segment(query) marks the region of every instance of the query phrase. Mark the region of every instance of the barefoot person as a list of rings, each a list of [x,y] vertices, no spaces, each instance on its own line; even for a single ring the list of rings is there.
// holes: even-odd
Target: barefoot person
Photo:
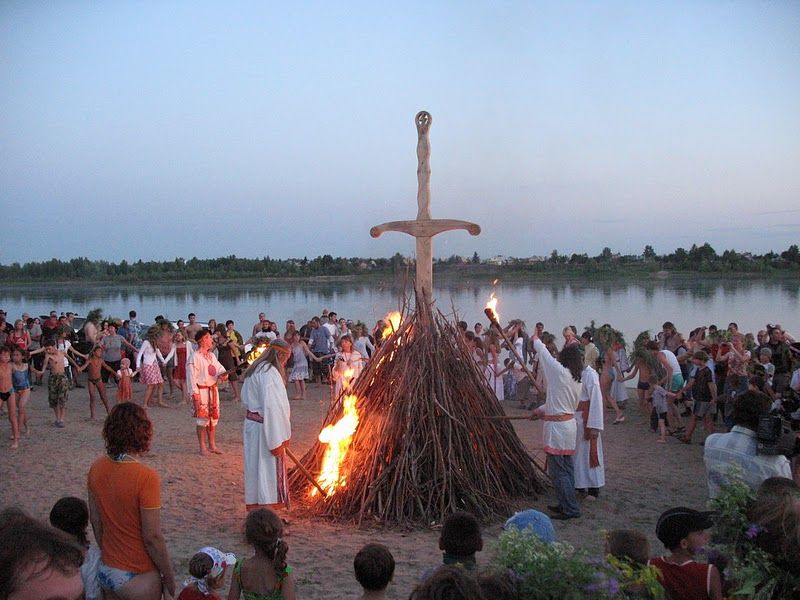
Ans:
[[[77,371],[88,370],[88,382],[87,384],[89,395],[90,420],[95,420],[95,390],[97,393],[105,408],[107,415],[109,412],[109,406],[106,394],[105,384],[101,376],[104,372],[109,373],[114,377],[117,378],[116,372],[104,361],[103,356],[104,351],[102,345],[96,345],[92,350],[87,360]]]
[[[45,360],[41,371],[35,372],[41,375],[49,367],[50,373],[48,380],[48,404],[54,410],[55,420],[53,426],[63,428],[70,384],[65,371],[65,364],[68,360],[76,369],[80,368],[68,354],[65,350],[56,349],[56,340],[50,338],[45,344],[44,350],[45,354]]]
[[[246,509],[250,511],[259,508],[288,508],[289,499],[286,476],[285,449],[291,437],[290,410],[284,378],[284,366],[291,354],[290,346],[282,340],[275,340],[248,368],[244,375],[244,382],[242,390],[242,404],[247,410],[244,426],[244,480]]]
[[[208,329],[202,329],[194,336],[199,348],[192,356],[191,371],[191,378],[192,396],[200,454],[205,456],[210,453],[223,454],[216,446],[216,428],[219,418],[219,398],[217,384],[218,378],[224,378],[225,369],[211,351],[214,342],[211,333]],[[209,443],[206,446],[206,437]]]
[[[11,352],[9,346],[2,346],[0,349],[0,398],[8,403],[8,416],[11,429],[10,448],[17,448],[19,435],[18,414],[16,401],[16,397],[12,381],[12,373]]]

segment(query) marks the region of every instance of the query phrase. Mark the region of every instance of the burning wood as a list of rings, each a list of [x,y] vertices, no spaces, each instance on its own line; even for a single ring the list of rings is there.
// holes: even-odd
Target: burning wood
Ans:
[[[324,430],[338,432],[323,444],[322,438],[300,459],[303,465],[329,493],[326,498],[315,492],[298,468],[289,475],[293,494],[315,514],[343,520],[375,520],[385,523],[418,523],[428,525],[456,510],[467,510],[481,517],[510,514],[517,498],[537,495],[547,484],[547,479],[524,448],[508,420],[491,418],[504,415],[502,408],[473,361],[459,331],[438,311],[435,315],[425,302],[412,314],[404,314],[348,391],[335,400],[324,422]],[[327,453],[337,446],[336,470],[327,475]],[[345,439],[350,445],[341,450]]]

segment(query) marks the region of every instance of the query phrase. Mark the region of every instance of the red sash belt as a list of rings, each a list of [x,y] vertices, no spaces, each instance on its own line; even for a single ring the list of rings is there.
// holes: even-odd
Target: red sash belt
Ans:
[[[570,413],[561,413],[563,414],[545,415],[543,418],[544,421],[553,422],[563,422],[571,420],[574,418],[574,414]]]
[[[249,420],[259,423],[263,423],[264,419],[259,413],[248,410],[246,414],[246,419]]]
[[[219,419],[219,398],[217,385],[215,384],[208,386],[197,384],[198,389],[204,389],[209,390],[208,406],[206,407],[195,405],[195,418],[202,418]]]
[[[583,421],[584,428],[583,435],[585,440],[589,441],[589,462],[590,468],[600,467],[597,437],[592,437],[590,434],[588,425],[590,402],[589,400],[585,400],[578,403],[577,410],[581,412]]]

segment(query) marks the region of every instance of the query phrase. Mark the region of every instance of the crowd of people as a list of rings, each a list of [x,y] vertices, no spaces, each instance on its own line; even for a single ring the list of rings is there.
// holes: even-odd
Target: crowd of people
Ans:
[[[281,517],[264,507],[249,512],[244,523],[245,540],[252,548],[252,556],[242,558],[206,545],[189,558],[188,571],[181,587],[177,585],[159,523],[158,474],[137,462],[136,457],[147,450],[152,429],[142,407],[117,405],[106,420],[103,432],[108,453],[93,464],[89,473],[89,503],[75,496],[58,499],[49,514],[50,525],[37,521],[15,507],[0,511],[0,598],[28,600],[98,598],[157,600],[163,596],[180,600],[294,599],[298,596],[297,577],[289,561],[289,546]],[[575,557],[562,550],[565,562],[572,562],[573,589],[569,597],[588,598],[601,590],[609,593],[603,597],[693,599],[720,600],[733,594],[755,594],[737,588],[737,574],[727,567],[732,557],[708,553],[711,535],[726,536],[714,523],[715,513],[681,506],[665,510],[654,525],[655,534],[664,547],[664,554],[653,556],[646,534],[633,528],[604,532],[606,558],[601,564],[585,555]],[[443,519],[439,540],[442,562],[422,571],[408,596],[409,600],[484,600],[563,597],[548,594],[548,582],[562,577],[557,589],[569,589],[556,565],[549,565],[552,573],[530,573],[525,561],[502,552],[482,566],[477,555],[484,549],[480,521],[470,513],[457,511]],[[798,539],[800,528],[800,487],[789,478],[773,477],[765,479],[747,506],[749,549],[764,553],[785,571],[770,583],[769,598],[795,598],[799,592]],[[353,576],[362,589],[361,600],[385,600],[394,575],[395,560],[388,546],[369,542],[353,558]],[[528,545],[527,557],[547,554],[545,547],[559,543],[549,516],[530,508],[510,516],[503,528],[507,532],[520,532]],[[96,543],[89,542],[88,527],[91,523]],[[533,559],[533,569],[543,568]]]
[[[30,427],[25,408],[33,385],[45,385],[56,428],[64,427],[69,390],[82,386],[80,374],[86,371],[90,418],[95,418],[95,398],[99,398],[107,414],[102,431],[107,451],[89,470],[87,500],[67,499],[56,512],[72,524],[70,540],[16,510],[7,510],[0,519],[0,537],[30,530],[33,549],[25,564],[13,561],[0,568],[0,597],[10,597],[20,582],[53,578],[59,582],[82,567],[86,594],[98,587],[119,598],[159,598],[162,590],[174,596],[178,591],[160,524],[160,484],[158,474],[138,460],[149,449],[153,428],[149,408],[191,404],[201,456],[223,453],[216,441],[222,387],[246,409],[244,428],[245,501],[249,512],[245,529],[255,554],[241,562],[209,545],[193,556],[183,598],[213,597],[230,571],[230,598],[295,598],[295,586],[278,511],[288,506],[285,453],[291,436],[288,388],[293,390],[292,400],[304,399],[306,383],[328,385],[333,399],[349,385],[380,346],[388,324],[379,320],[373,328],[325,310],[298,328],[289,320],[283,331],[263,313],[245,338],[232,321],[199,323],[194,313],[175,323],[159,317],[150,325],[139,323],[133,310],[125,321],[86,321],[79,333],[70,324],[75,315],[53,312],[42,322],[25,314],[11,326],[0,312],[0,394],[11,428],[11,448],[16,450]],[[732,463],[738,465],[744,482],[754,491],[775,478],[793,482],[799,471],[793,466],[795,434],[785,430],[783,451],[765,452],[758,434],[765,416],[784,422],[800,421],[798,344],[777,324],[753,335],[741,332],[733,322],[724,330],[700,325],[685,337],[668,321],[655,336],[643,331],[629,347],[621,333],[609,324],[579,332],[575,326],[563,327],[560,340],[539,323],[529,335],[522,320],[513,320],[505,328],[458,323],[481,379],[505,405],[529,410],[532,419],[542,419],[547,468],[558,501],[536,523],[578,518],[582,501],[598,497],[605,482],[602,441],[605,409],[614,410],[613,424],[624,424],[628,391],[624,382],[636,379],[636,398],[660,444],[672,438],[690,445],[699,421],[705,430],[704,453],[711,499],[727,485]],[[671,598],[721,597],[724,581],[716,567],[694,562],[696,551],[705,544],[711,516],[682,507],[661,517],[655,531],[669,553],[652,559]],[[514,589],[514,579],[495,572],[475,576],[475,543],[471,552],[449,546],[443,529],[444,566],[428,574],[411,593],[411,598],[490,598],[490,589]],[[355,572],[367,598],[380,598],[391,580],[394,563],[388,548],[370,544],[355,557]],[[784,517],[800,521],[800,494],[789,483]],[[140,403],[131,384],[136,376],[145,388]],[[89,545],[85,532],[90,521],[97,547]],[[109,400],[107,385],[116,385],[116,403]],[[462,516],[458,531],[464,535],[470,516]],[[80,561],[69,551],[63,544],[80,549]],[[770,544],[786,547],[787,541],[780,536]],[[800,530],[800,524],[791,524],[786,535]],[[63,559],[48,554],[56,547]]]

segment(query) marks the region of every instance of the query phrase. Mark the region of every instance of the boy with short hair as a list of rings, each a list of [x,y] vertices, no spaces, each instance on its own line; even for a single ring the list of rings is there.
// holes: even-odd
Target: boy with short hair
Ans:
[[[354,570],[356,579],[363,589],[361,600],[382,600],[386,598],[386,590],[393,577],[395,566],[394,558],[386,546],[375,543],[371,543],[364,546],[356,555],[354,559]]]
[[[660,572],[658,579],[672,600],[700,600],[705,599],[722,600],[722,585],[719,571],[714,565],[699,563],[694,560],[695,553],[707,544],[710,538],[708,530],[713,524],[710,518],[710,512],[700,512],[684,506],[666,510],[660,517],[656,526],[656,535],[671,555],[650,559],[647,564],[656,566]]]
[[[710,369],[707,365],[709,357],[707,353],[701,350],[694,353],[692,361],[697,368],[695,372],[684,386],[683,390],[691,389],[693,403],[692,414],[685,435],[679,439],[682,443],[691,444],[692,435],[696,427],[698,419],[702,419],[704,429],[707,435],[714,433],[714,423],[713,419],[716,412],[717,387]]]
[[[71,363],[77,369],[81,368],[65,350],[61,350],[56,347],[56,340],[51,339],[46,341],[44,347],[45,359],[41,372],[33,369],[34,373],[42,375],[45,369],[50,369],[50,374],[48,380],[48,402],[54,413],[55,419],[53,426],[60,428],[65,427],[64,421],[69,389],[69,381],[67,376],[65,362]]]
[[[477,566],[475,554],[482,550],[483,544],[480,524],[475,516],[465,511],[458,511],[445,518],[440,535],[439,547],[443,552],[443,564],[448,565],[456,564],[469,571],[474,571]]]

